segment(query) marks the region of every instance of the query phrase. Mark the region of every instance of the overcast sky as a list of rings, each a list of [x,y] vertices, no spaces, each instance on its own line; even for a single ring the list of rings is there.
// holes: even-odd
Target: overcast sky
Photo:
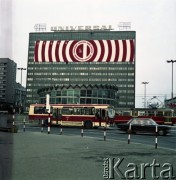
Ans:
[[[12,59],[16,62],[18,67],[27,67],[28,45],[30,32],[34,32],[34,25],[37,23],[47,23],[47,31],[50,31],[50,27],[54,26],[99,25],[113,25],[114,30],[118,30],[118,22],[131,22],[131,30],[136,31],[136,107],[143,107],[144,86],[140,83],[144,81],[150,82],[147,86],[147,100],[156,95],[162,101],[165,97],[170,98],[171,94],[171,64],[166,63],[166,60],[176,59],[176,0],[12,0],[0,0],[0,19],[1,27],[0,36],[1,40],[0,51],[0,57],[8,57]],[[176,77],[174,77],[174,94],[176,97]],[[26,82],[26,73],[23,74],[23,86]],[[17,74],[17,82],[20,82],[20,71]],[[176,62],[174,65],[174,76],[176,76]]]

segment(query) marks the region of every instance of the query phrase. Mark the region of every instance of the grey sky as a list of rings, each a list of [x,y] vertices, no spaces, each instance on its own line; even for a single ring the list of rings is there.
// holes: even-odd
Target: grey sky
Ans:
[[[12,14],[12,26],[11,24],[13,42],[12,47],[12,54],[10,54],[11,58],[17,63],[18,67],[27,67],[28,40],[29,32],[34,31],[34,25],[37,23],[47,23],[47,29],[49,32],[52,25],[60,26],[93,25],[112,25],[116,31],[118,28],[118,22],[131,22],[132,25],[131,30],[136,30],[136,107],[142,106],[142,97],[144,93],[144,85],[141,84],[142,81],[148,81],[147,89],[148,99],[154,95],[158,96],[162,101],[165,95],[170,99],[171,91],[171,64],[166,63],[166,59],[176,59],[176,22],[175,24],[176,16],[176,0],[13,0],[13,3],[9,2],[12,8],[9,8],[9,14]],[[4,19],[1,18],[1,25],[9,27],[9,23]],[[17,73],[17,81],[20,82],[20,72]],[[176,83],[174,83],[174,95],[176,95]],[[174,65],[174,77],[176,73],[176,62]],[[1,5],[9,0],[0,0]],[[26,73],[24,73],[23,86],[26,82],[25,77]],[[173,81],[176,82],[176,77]]]

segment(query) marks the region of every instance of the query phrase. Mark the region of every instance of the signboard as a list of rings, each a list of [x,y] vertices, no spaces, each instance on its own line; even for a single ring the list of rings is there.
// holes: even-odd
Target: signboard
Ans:
[[[128,40],[79,40],[81,41],[71,40],[41,41],[39,40],[35,42],[34,55],[34,61],[37,62],[133,62],[134,60],[135,47],[133,38]]]
[[[51,27],[51,31],[73,31],[80,30],[78,31],[83,30],[87,31],[94,30],[113,30],[112,26],[111,25],[105,26],[107,25],[97,26],[99,25],[95,25],[93,26],[53,26]]]

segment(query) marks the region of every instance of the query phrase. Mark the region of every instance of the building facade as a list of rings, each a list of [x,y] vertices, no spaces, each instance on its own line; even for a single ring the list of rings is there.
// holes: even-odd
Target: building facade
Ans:
[[[16,63],[8,58],[0,58],[0,103],[3,104],[13,104],[15,100],[15,95],[14,97],[15,92],[16,76],[16,70],[17,66]]]
[[[25,110],[26,102],[26,88],[21,85],[20,83],[16,83],[15,86],[15,101],[14,105],[15,103],[16,112],[19,112],[19,108],[22,112]]]
[[[79,103],[83,104],[90,103],[97,103],[101,104],[110,103],[116,107],[125,108],[135,108],[135,31],[94,31],[68,31],[46,32],[30,33],[29,38],[28,60],[27,77],[27,83],[26,87],[27,91],[27,104],[38,103],[44,103],[46,93],[51,94],[51,103]]]

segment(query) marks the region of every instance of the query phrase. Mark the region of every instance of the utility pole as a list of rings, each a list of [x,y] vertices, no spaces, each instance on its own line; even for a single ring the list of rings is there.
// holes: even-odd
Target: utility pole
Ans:
[[[171,93],[171,97],[173,100],[173,64],[174,62],[175,64],[176,60],[167,60],[167,63],[172,63],[172,79],[171,84],[172,88]]]
[[[146,108],[146,85],[150,82],[142,82],[143,85],[144,83],[144,108]]]
[[[21,114],[22,100],[21,93],[22,89],[21,87],[20,90],[20,103],[19,110],[19,114]],[[18,68],[16,69],[21,70],[21,80],[20,84],[21,82],[21,86],[22,88],[22,71],[27,69],[25,68]]]

